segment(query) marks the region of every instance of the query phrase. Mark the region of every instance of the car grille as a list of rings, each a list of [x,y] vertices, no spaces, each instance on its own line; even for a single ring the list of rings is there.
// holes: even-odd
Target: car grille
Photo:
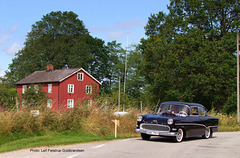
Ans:
[[[169,131],[170,130],[168,126],[156,124],[141,124],[140,127],[140,129],[145,129],[159,131]]]

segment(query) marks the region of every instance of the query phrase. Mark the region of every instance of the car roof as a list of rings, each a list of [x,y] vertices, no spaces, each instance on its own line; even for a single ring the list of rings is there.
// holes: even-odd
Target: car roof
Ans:
[[[162,103],[163,104],[180,104],[187,105],[191,107],[192,106],[197,106],[205,108],[202,104],[196,103],[180,102],[174,101],[167,101]]]

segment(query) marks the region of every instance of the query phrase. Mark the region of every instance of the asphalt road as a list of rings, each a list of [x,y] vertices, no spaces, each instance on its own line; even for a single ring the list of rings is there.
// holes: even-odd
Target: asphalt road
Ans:
[[[160,137],[152,137],[149,141],[145,141],[140,138],[135,138],[119,140],[99,142],[88,143],[72,145],[64,146],[46,147],[42,147],[31,149],[26,149],[10,152],[0,154],[1,158],[56,158],[150,158],[154,157],[171,158],[177,157],[178,158],[240,158],[240,132],[221,132],[217,133],[214,133],[213,138],[208,139],[196,138],[187,139],[180,143],[176,143],[172,141],[172,139]]]

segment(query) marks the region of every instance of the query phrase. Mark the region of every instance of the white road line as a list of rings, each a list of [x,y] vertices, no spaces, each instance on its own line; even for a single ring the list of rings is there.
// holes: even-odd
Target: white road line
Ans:
[[[72,158],[80,154],[76,154],[68,157],[66,158]]]
[[[107,144],[103,144],[99,145],[91,148],[94,149],[99,148],[106,145]]]
[[[131,139],[123,139],[125,140],[121,140],[121,142],[129,141]]]

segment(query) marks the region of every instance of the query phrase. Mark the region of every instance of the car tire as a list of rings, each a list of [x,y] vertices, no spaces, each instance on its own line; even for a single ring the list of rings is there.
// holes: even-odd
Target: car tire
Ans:
[[[202,137],[206,139],[211,138],[212,137],[212,133],[210,128],[208,127],[207,127],[204,132],[204,135]]]
[[[184,135],[184,130],[181,128],[179,128],[177,134],[174,138],[174,141],[179,143],[182,142],[183,138],[184,140],[185,133]]]
[[[142,133],[141,132],[141,136],[143,140],[149,140],[151,136],[151,135],[146,134]]]

